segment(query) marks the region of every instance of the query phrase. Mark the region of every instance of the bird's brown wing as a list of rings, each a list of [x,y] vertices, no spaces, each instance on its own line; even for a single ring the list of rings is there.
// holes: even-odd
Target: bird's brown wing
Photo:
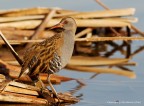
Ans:
[[[46,72],[50,74],[51,74],[60,70],[61,68],[61,61],[60,57],[58,53],[59,52],[57,47],[58,46],[53,46],[56,45],[57,41],[55,41],[51,40],[53,41],[48,40],[50,41],[46,43],[48,45],[45,45],[45,43],[44,41],[40,43],[34,45],[29,49],[27,50],[25,55],[24,57],[24,61],[23,66],[21,70],[22,74],[23,72],[24,74],[25,70],[29,69],[29,75],[32,76],[40,73],[41,72]]]
[[[19,77],[21,77],[21,75],[28,69],[29,72],[31,68],[31,67],[36,64],[38,63],[38,59],[37,59],[39,55],[38,49],[35,47],[38,47],[36,43],[35,45],[34,45],[30,48],[25,51],[25,54],[23,58],[23,63]]]

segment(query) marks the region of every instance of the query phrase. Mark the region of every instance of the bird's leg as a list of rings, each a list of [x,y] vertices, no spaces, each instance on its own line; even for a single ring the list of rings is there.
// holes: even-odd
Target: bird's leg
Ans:
[[[48,79],[48,83],[54,95],[58,98],[57,96],[58,96],[56,91],[52,84],[51,85],[50,76],[48,73],[47,81]]]
[[[45,85],[44,84],[38,75],[38,81],[40,82],[42,89],[45,89]]]
[[[47,90],[49,95],[50,95],[50,91],[47,89],[46,88],[44,84],[40,78],[39,75],[35,75],[37,76],[30,76],[31,79],[34,84],[34,86],[36,86],[40,88],[39,94],[42,95],[43,93],[43,91]]]

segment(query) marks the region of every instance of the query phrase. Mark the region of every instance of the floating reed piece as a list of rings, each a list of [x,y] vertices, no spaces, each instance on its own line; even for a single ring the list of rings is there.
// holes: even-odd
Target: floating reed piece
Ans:
[[[129,60],[129,59],[115,58],[107,59],[109,58],[99,57],[95,57],[81,56],[73,56],[70,61],[69,63],[70,65],[85,66],[92,66],[107,65],[114,65],[123,63],[127,63]]]
[[[43,41],[43,39],[53,36],[55,33],[47,29],[56,24],[64,17],[68,16],[74,18],[77,24],[77,30],[75,40],[76,41],[73,56],[66,68],[72,70],[80,72],[89,72],[99,74],[105,73],[106,74],[112,74],[124,76],[130,78],[134,78],[136,77],[135,73],[127,68],[126,66],[135,66],[136,64],[135,62],[131,62],[131,58],[143,50],[144,50],[142,46],[133,52],[131,52],[131,41],[136,40],[144,40],[144,37],[134,36],[135,32],[143,36],[143,33],[132,24],[138,22],[137,18],[132,16],[135,14],[135,8],[118,9],[114,9],[110,10],[105,5],[98,2],[100,5],[104,6],[106,10],[100,11],[78,12],[80,11],[65,10],[58,8],[47,8],[43,7],[33,8],[15,9],[9,10],[0,10],[0,29],[3,34],[7,39],[17,53],[19,58],[22,58],[24,54],[24,50],[31,44]],[[40,89],[39,86],[34,86],[18,82],[10,81],[12,79],[16,79],[19,74],[20,70],[20,66],[16,60],[11,54],[9,50],[5,46],[4,40],[0,40],[0,45],[2,45],[0,49],[0,65],[0,90],[2,91],[9,81],[9,86],[6,87],[4,92],[1,92],[0,97],[0,101],[10,102],[25,103],[31,103],[44,104],[54,99],[49,97],[46,92],[45,98],[38,98]],[[62,82],[74,80],[82,86],[85,85],[83,82],[78,79],[69,77],[56,75],[52,75],[51,79],[52,83],[59,84]],[[60,94],[62,102],[78,102],[78,98],[73,98],[72,95],[68,96],[67,94]],[[28,75],[23,75],[20,79],[23,82],[28,83],[32,82]],[[40,76],[41,80],[47,85],[47,74],[41,73]],[[111,58],[111,56],[116,52],[120,52],[123,57]],[[114,41],[120,40],[121,44]],[[113,49],[109,50],[109,46]],[[114,67],[121,68],[119,69],[113,68]],[[104,66],[104,68],[101,67]]]

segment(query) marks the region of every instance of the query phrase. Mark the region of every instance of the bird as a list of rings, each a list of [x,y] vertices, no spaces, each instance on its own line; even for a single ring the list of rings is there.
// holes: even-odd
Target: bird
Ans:
[[[59,23],[55,25],[48,29],[54,31],[55,34],[51,37],[46,39],[41,42],[37,43],[34,44],[25,51],[23,58],[23,62],[22,66],[18,79],[25,73],[26,74],[31,78],[34,83],[38,81],[42,82],[39,77],[39,74],[42,73],[47,73],[48,75],[47,80],[54,95],[57,96],[57,93],[50,81],[50,75],[60,71],[60,70],[66,66],[72,56],[73,51],[74,47],[75,41],[74,39],[77,27],[76,21],[71,17],[64,17]],[[42,88],[46,87],[43,84],[42,83]]]

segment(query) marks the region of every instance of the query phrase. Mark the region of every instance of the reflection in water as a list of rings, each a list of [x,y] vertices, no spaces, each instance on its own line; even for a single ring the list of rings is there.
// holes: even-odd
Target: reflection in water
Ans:
[[[74,89],[73,87],[72,90],[69,90],[70,94],[73,95],[78,91],[82,89],[85,85],[81,84],[77,85]],[[80,94],[75,97],[80,98],[83,96],[83,95],[84,94]]]
[[[98,74],[99,76],[99,73],[97,73],[93,74],[90,78],[91,79],[95,78]]]

